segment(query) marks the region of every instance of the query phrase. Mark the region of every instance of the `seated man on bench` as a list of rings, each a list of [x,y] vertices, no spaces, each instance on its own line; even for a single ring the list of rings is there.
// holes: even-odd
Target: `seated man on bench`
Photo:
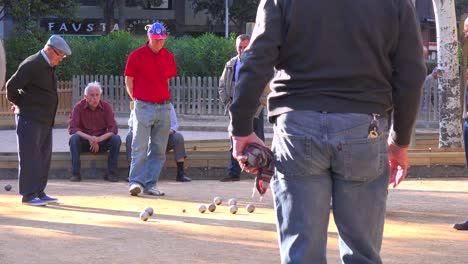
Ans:
[[[71,136],[69,142],[70,150],[72,161],[72,176],[69,181],[77,182],[81,181],[81,175],[80,171],[81,167],[80,157],[80,153],[85,152],[97,153],[109,151],[107,166],[107,171],[104,179],[113,182],[117,182],[117,166],[118,156],[121,144],[121,139],[118,134],[118,129],[111,104],[101,100],[102,88],[98,82],[90,82],[84,90],[84,99],[80,100],[74,107],[69,118],[69,126],[68,131]]]
[[[175,111],[172,103],[170,104],[171,110],[171,123],[168,141],[166,151],[174,150],[174,158],[176,162],[177,168],[177,174],[176,181],[181,182],[190,182],[192,179],[185,175],[184,168],[184,162],[186,157],[185,144],[184,138],[182,134],[177,131],[178,127],[177,119]],[[134,111],[133,108],[133,100],[130,104],[131,113],[128,121],[129,129],[128,133],[126,137],[126,149],[127,159],[130,165],[131,160],[132,144],[133,133],[132,132]]]

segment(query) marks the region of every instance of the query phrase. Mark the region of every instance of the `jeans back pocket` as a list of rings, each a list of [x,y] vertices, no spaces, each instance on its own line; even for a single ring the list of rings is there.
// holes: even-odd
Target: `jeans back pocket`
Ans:
[[[383,173],[385,166],[385,162],[388,162],[385,145],[386,143],[386,136],[382,135],[377,138],[366,138],[342,140],[337,144],[336,157],[334,160],[332,168],[335,173],[335,176],[342,179],[351,181],[364,182],[370,181],[378,177]]]

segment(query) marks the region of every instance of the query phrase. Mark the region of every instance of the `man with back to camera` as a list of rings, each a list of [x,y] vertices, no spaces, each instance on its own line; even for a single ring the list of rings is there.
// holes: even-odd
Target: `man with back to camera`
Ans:
[[[126,89],[129,95],[135,102],[135,117],[133,121],[132,158],[129,175],[129,191],[132,196],[136,196],[142,192],[149,195],[160,196],[166,194],[156,187],[158,179],[166,158],[165,152],[170,129],[170,93],[168,83],[169,79],[176,76],[177,72],[175,60],[171,52],[163,47],[166,39],[166,28],[159,22],[155,22],[147,28],[148,43],[129,54],[125,70]]]
[[[259,6],[251,43],[242,56],[243,65],[240,70],[235,96],[230,109],[231,121],[229,131],[233,138],[234,154],[245,170],[257,172],[246,165],[247,158],[242,153],[248,143],[264,144],[252,131],[252,120],[258,100],[266,83],[271,79],[273,66],[277,72],[270,84],[272,91],[268,99],[269,118],[274,124],[273,147],[275,169],[271,184],[276,213],[281,263],[326,263],[327,234],[330,211],[330,199],[333,199],[333,215],[338,230],[341,261],[347,264],[382,264],[380,253],[383,234],[388,185],[395,187],[405,178],[407,167],[407,149],[420,103],[422,86],[426,72],[419,26],[411,0],[376,1],[370,0],[318,1],[296,0],[262,0]],[[393,110],[393,124],[389,132],[387,112]]]
[[[121,143],[121,139],[118,133],[118,129],[113,110],[110,104],[101,100],[102,88],[99,82],[90,82],[84,90],[84,98],[77,103],[70,114],[68,131],[71,136],[69,140],[70,152],[72,160],[72,175],[69,181],[78,182],[82,180],[80,170],[81,166],[80,157],[80,153],[85,152],[97,153],[109,151],[107,166],[107,170],[104,179],[111,182],[118,182],[117,174],[118,166],[118,159]]]
[[[57,80],[55,69],[65,57],[71,55],[71,49],[63,38],[57,35],[52,35],[47,42],[42,50],[24,60],[6,84],[7,98],[13,105],[16,116],[16,131],[17,135],[19,164],[18,169],[19,191],[22,196],[22,204],[36,206],[43,206],[49,203],[55,203],[59,199],[46,195],[45,190],[47,184],[52,152],[52,130],[58,105]]]

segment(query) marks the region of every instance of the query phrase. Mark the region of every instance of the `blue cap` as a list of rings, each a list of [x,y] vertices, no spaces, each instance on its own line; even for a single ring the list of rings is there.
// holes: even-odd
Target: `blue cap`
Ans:
[[[151,39],[162,40],[166,39],[167,35],[166,37],[167,32],[165,27],[162,23],[158,22],[156,22],[154,23],[146,26],[145,29],[147,29],[147,34]]]

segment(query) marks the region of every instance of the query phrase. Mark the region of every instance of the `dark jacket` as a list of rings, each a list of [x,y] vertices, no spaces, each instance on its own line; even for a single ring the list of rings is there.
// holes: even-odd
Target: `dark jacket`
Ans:
[[[50,66],[43,56],[39,52],[25,59],[19,66],[18,69],[8,81],[6,85],[7,93],[7,99],[15,105],[15,114],[29,118],[47,125],[53,126],[58,104],[57,83],[57,79],[54,68]]]
[[[230,108],[232,119],[230,130],[233,135],[246,136],[252,132],[252,118],[259,97],[270,78],[274,66],[277,71],[270,85],[272,92],[269,96],[268,107],[270,118],[287,112],[304,110],[349,113],[368,113],[385,114],[393,109],[394,113],[394,129],[391,135],[398,145],[408,145],[420,101],[421,89],[426,73],[419,26],[411,0],[341,0],[318,1],[300,0],[265,0],[260,3],[257,14],[256,23],[249,47],[242,55],[243,62],[235,88],[235,98]]]

